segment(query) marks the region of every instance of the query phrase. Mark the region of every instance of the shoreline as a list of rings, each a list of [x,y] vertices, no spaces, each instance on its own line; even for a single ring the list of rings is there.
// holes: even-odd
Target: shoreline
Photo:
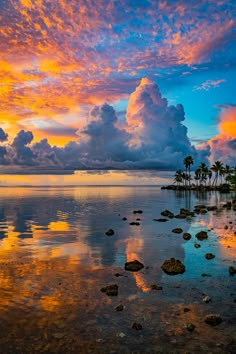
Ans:
[[[225,184],[217,186],[202,186],[204,185],[198,186],[179,186],[171,184],[172,185],[162,186],[161,189],[171,190],[184,191],[200,191],[204,192],[208,191],[212,191],[227,192],[236,191],[236,189],[227,184]]]

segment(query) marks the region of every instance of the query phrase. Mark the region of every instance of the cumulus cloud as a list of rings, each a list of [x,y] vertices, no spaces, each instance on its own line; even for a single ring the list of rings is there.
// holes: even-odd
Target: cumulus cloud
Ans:
[[[221,160],[230,165],[236,165],[236,105],[225,105],[220,107],[221,111],[218,117],[218,124],[219,134],[215,137],[209,140],[208,143],[210,147],[210,161],[212,162],[216,160]]]
[[[107,104],[102,104],[104,105],[95,107],[89,112],[88,122],[86,126],[78,130],[77,134],[80,136],[80,146],[82,158],[83,160],[87,160],[89,164],[94,163],[101,163],[108,167],[111,164],[123,162],[128,159],[130,154],[128,146],[128,141],[131,135],[123,129],[118,129],[118,121],[116,113],[113,107]]]
[[[8,138],[8,133],[7,135],[1,127],[0,130],[0,142],[5,142]]]
[[[33,136],[32,132],[28,131],[21,130],[14,139],[12,144],[11,145],[11,151],[12,159],[11,159],[15,164],[22,165],[33,165],[33,153],[30,147],[26,146],[31,143],[33,139]]]
[[[187,129],[182,123],[185,118],[184,108],[180,103],[175,106],[168,105],[167,99],[162,97],[157,85],[148,79],[142,79],[140,84],[130,96],[127,112],[127,120],[128,130],[132,135],[130,143],[130,147],[139,159],[139,164],[164,168],[175,167],[180,166],[185,155],[192,155],[197,162],[198,159],[197,152],[190,142],[187,135]]]
[[[148,79],[142,79],[135,91],[130,95],[125,120],[120,124],[116,113],[113,107],[106,103],[100,106],[93,107],[82,125],[80,124],[77,131],[78,141],[68,143],[64,147],[51,146],[46,138],[33,144],[33,136],[32,132],[21,130],[11,144],[7,146],[7,151],[2,151],[5,160],[2,159],[2,164],[5,163],[17,165],[34,166],[45,168],[76,169],[97,168],[141,169],[139,168],[173,169],[182,167],[182,162],[185,156],[192,155],[197,164],[201,160],[205,161],[210,149],[203,149],[199,152],[192,146],[187,135],[187,129],[183,124],[185,117],[184,107],[180,104],[174,105],[168,105],[167,99],[163,98],[157,85]]]

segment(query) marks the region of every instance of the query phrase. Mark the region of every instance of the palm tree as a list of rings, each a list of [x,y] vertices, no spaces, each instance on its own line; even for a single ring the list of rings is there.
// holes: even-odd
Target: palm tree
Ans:
[[[211,183],[212,173],[211,169],[208,169],[208,176],[209,182],[209,186],[211,186]]]
[[[204,163],[201,163],[199,167],[200,175],[200,180],[201,184],[203,181],[206,185],[207,177],[208,179],[209,170],[208,166]]]
[[[215,173],[215,177],[213,181],[213,184],[211,185],[217,185],[219,175],[223,173],[223,171],[224,167],[222,162],[218,160],[216,161],[215,161],[211,168],[211,170]]]
[[[194,179],[196,180],[197,186],[198,184],[199,179],[200,181],[201,176],[201,172],[200,168],[198,168],[195,170],[195,174]]]
[[[234,171],[233,168],[232,168],[228,165],[226,164],[224,169],[224,173],[226,177],[225,176],[225,181],[228,182],[230,181],[230,178]]]
[[[194,161],[192,157],[193,156],[188,155],[190,156],[185,157],[183,162],[185,166],[186,170],[186,175],[189,176],[185,179],[189,181],[189,185],[191,180],[190,169],[191,165],[193,165]]]
[[[174,183],[176,182],[178,186],[183,182],[183,176],[184,178],[182,170],[177,170],[174,177]]]

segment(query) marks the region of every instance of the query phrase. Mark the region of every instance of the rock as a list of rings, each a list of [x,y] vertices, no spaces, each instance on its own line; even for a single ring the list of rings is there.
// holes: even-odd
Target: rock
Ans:
[[[121,332],[117,334],[117,337],[123,338],[127,335],[125,333]]]
[[[153,290],[161,290],[164,288],[162,286],[158,286],[155,284],[153,284],[149,287]]]
[[[192,310],[186,307],[182,310],[185,312],[190,312]]]
[[[112,229],[108,229],[110,230],[106,231],[106,235],[109,236],[115,235],[114,234],[114,230]]]
[[[190,216],[194,216],[194,212],[192,212],[184,208],[181,208],[180,211],[180,215]]]
[[[204,277],[210,277],[211,275],[206,273],[202,273],[201,276]]]
[[[229,270],[229,274],[233,276],[235,273],[236,275],[236,268],[232,266],[231,266],[227,269]]]
[[[123,217],[122,220],[125,221],[128,219],[125,217]]]
[[[196,209],[202,209],[207,207],[203,204],[199,204],[201,205],[197,205],[193,208]]]
[[[167,219],[161,218],[159,219],[152,219],[155,221],[161,222],[165,222],[169,220]]]
[[[208,235],[206,231],[202,231],[198,232],[195,236],[198,240],[204,240],[208,238]]]
[[[171,231],[174,233],[178,233],[179,234],[183,232],[184,231],[180,228],[176,228]]]
[[[145,267],[144,266],[141,262],[140,262],[137,260],[133,260],[135,261],[126,262],[125,265],[125,270],[135,272],[140,270]]]
[[[202,301],[206,303],[209,303],[211,300],[212,299],[208,296],[205,296]]]
[[[232,203],[230,201],[228,202],[227,203],[223,205],[223,209],[224,208],[230,209],[232,207]]]
[[[205,258],[208,260],[215,258],[215,257],[216,256],[211,253],[207,253],[206,255],[205,253]]]
[[[226,231],[228,229],[228,225],[225,225],[224,228]]]
[[[170,259],[164,261],[164,262],[161,267],[162,270],[166,273],[170,275],[174,275],[181,274],[185,272],[185,267],[183,263],[181,261],[174,258],[170,258]]]
[[[132,326],[133,329],[138,330],[142,330],[142,325],[136,322],[134,322]]]
[[[183,239],[186,240],[190,240],[191,238],[191,234],[189,233],[184,233],[183,235]]]
[[[179,214],[175,215],[175,218],[179,219],[183,219],[187,218],[187,215],[183,214]]]
[[[216,211],[217,210],[217,206],[208,206],[207,209],[209,211]]]
[[[144,212],[141,210],[134,210],[133,213],[136,214],[142,214]]]
[[[121,312],[119,311],[123,311],[124,307],[122,304],[118,304],[120,305],[116,306],[116,311]]]
[[[123,274],[119,273],[116,273],[113,275],[117,277],[124,276]]]
[[[194,246],[196,248],[200,248],[202,246],[199,244],[195,243]]]
[[[140,223],[136,221],[137,222],[131,222],[128,224],[132,225],[136,225],[136,226],[140,225]]]
[[[174,214],[168,210],[165,210],[161,212],[161,215],[169,218],[173,218],[174,216]]]
[[[140,218],[136,218],[136,221],[140,221],[141,219]]]
[[[116,284],[111,284],[113,285],[109,285],[100,289],[101,292],[105,293],[109,296],[117,296],[118,294],[118,285]]]
[[[212,326],[215,326],[221,323],[222,321],[222,319],[220,315],[218,314],[208,314],[210,315],[206,315],[204,320],[205,320],[206,323]]]
[[[194,324],[190,323],[188,323],[185,328],[190,332],[193,332],[196,326]]]

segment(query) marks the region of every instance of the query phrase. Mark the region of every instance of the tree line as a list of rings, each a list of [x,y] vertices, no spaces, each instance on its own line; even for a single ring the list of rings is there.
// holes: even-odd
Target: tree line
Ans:
[[[179,187],[181,185],[186,187],[195,186],[216,187],[220,185],[227,184],[231,184],[236,187],[236,167],[231,167],[218,160],[213,163],[212,166],[208,166],[204,163],[201,163],[192,175],[190,170],[192,165],[194,164],[193,156],[188,156],[184,158],[183,163],[185,167],[185,171],[180,169],[175,172],[174,181]]]

